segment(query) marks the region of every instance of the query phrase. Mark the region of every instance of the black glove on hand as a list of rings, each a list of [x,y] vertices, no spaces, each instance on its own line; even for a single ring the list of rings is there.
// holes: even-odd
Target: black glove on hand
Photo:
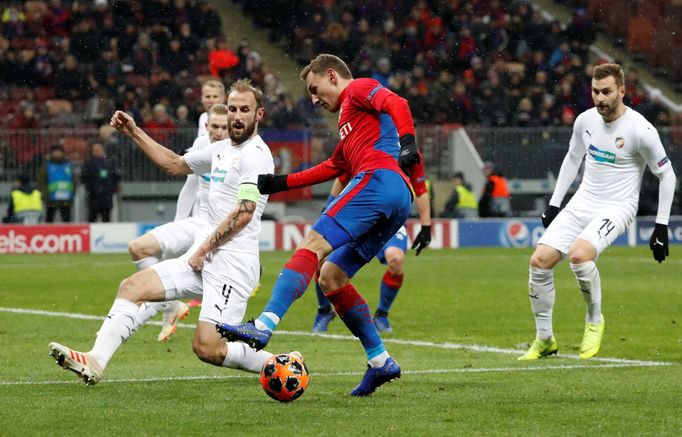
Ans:
[[[548,205],[543,213],[541,217],[542,223],[545,228],[548,228],[551,223],[556,217],[560,211],[560,208],[555,206],[549,205]]]
[[[398,162],[400,167],[405,173],[409,175],[409,171],[412,166],[420,162],[420,159],[414,135],[410,134],[407,134],[400,137],[400,143],[401,147]]]
[[[667,255],[669,257],[668,236],[668,226],[663,224],[656,223],[655,227],[650,239],[649,245],[651,250],[652,250],[654,259],[660,263],[664,261]]]
[[[259,174],[257,184],[260,194],[271,194],[283,191],[287,191],[289,188],[287,185],[287,175],[263,174]]]
[[[422,250],[430,244],[431,240],[431,225],[422,225],[421,229],[419,233],[414,240],[412,245],[412,249],[416,249],[416,255],[418,256]]]

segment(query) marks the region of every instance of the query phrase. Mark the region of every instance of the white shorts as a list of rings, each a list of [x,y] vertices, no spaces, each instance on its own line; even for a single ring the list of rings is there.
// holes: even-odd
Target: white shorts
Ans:
[[[561,211],[550,225],[538,242],[538,244],[545,244],[558,250],[565,256],[577,238],[583,239],[591,243],[595,248],[599,256],[619,235],[623,234],[634,218],[632,213],[622,208],[612,207],[607,207],[602,209],[568,208]]]
[[[257,283],[259,274],[259,261],[258,256],[254,254],[219,251],[213,255],[209,261],[205,262],[203,271],[199,273],[192,270],[188,263],[190,257],[202,242],[198,242],[184,255],[179,258],[166,260],[151,266],[158,274],[164,287],[166,301],[188,298],[197,298],[201,296],[202,304],[199,320],[211,323],[222,323],[237,324],[242,322],[244,317],[248,300]]]
[[[170,222],[154,228],[149,231],[156,239],[160,245],[161,251],[162,259],[177,258],[189,250],[193,243],[198,230],[204,227],[210,226],[205,219],[198,217],[189,217],[185,219],[173,222]]]

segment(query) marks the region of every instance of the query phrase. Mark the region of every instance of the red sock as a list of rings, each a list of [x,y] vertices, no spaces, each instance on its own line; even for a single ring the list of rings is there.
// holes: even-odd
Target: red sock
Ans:
[[[383,278],[384,284],[390,288],[397,289],[401,288],[403,282],[404,274],[400,273],[401,274],[393,274],[387,269]]]

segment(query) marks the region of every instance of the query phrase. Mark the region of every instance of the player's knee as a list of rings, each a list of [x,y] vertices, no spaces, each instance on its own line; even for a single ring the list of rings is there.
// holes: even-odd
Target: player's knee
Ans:
[[[348,283],[348,278],[344,275],[336,275],[328,270],[322,269],[319,277],[318,282],[323,291],[327,293],[337,290],[344,286]]]
[[[571,248],[568,255],[569,259],[572,264],[581,264],[595,259],[597,255],[596,249],[589,243],[578,240]]]
[[[200,338],[195,337],[192,346],[194,354],[202,361],[211,364],[217,365],[221,365],[225,357],[221,355],[213,343],[204,341]]]
[[[530,261],[530,266],[535,268],[544,269],[550,269],[554,267],[554,263],[552,263],[549,257],[541,253],[536,252],[531,256]]]
[[[141,280],[137,274],[131,276],[126,278],[120,283],[117,297],[129,300],[135,303],[140,303],[143,292],[144,286],[144,281]]]
[[[128,251],[130,256],[133,261],[137,261],[143,258],[144,257],[142,245],[140,244],[139,239],[135,239],[135,240],[129,242],[128,245]]]
[[[400,251],[395,251],[391,256],[387,258],[387,265],[392,274],[401,274],[403,269],[404,257],[404,252]]]
[[[581,264],[591,260],[592,259],[590,255],[587,251],[581,250],[573,250],[569,255],[570,263],[573,264]]]

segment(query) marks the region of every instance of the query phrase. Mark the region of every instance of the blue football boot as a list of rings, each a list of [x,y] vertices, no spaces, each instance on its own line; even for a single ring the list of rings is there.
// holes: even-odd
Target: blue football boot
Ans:
[[[231,325],[224,323],[220,323],[216,324],[216,329],[219,334],[230,342],[239,341],[247,344],[256,350],[261,350],[267,345],[272,335],[272,332],[268,330],[260,330],[256,328],[253,320],[251,320],[246,323],[237,325]]]
[[[336,315],[334,311],[330,310],[331,311],[325,313],[317,312],[312,329],[313,332],[327,332],[330,322],[334,319]]]
[[[392,357],[389,357],[383,367],[370,367],[368,364],[368,369],[359,385],[350,394],[358,397],[367,396],[374,392],[378,387],[387,382],[388,382],[401,377],[401,369]]]
[[[392,327],[388,319],[388,316],[384,316],[376,315],[373,317],[373,321],[377,330],[380,332],[388,333],[392,333],[393,331]]]

